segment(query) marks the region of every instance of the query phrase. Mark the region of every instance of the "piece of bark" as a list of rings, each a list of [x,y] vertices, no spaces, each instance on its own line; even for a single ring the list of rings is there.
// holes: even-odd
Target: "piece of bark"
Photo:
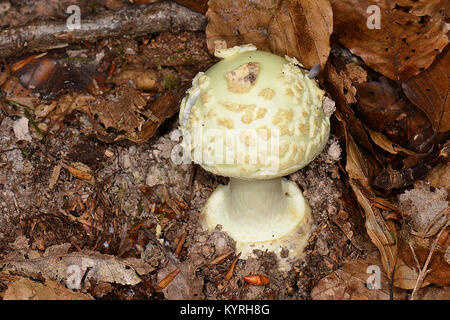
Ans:
[[[32,51],[43,51],[66,46],[71,43],[75,43],[83,41],[89,41],[93,42],[103,38],[126,36],[136,37],[151,33],[166,31],[174,32],[183,30],[190,31],[200,31],[205,29],[207,19],[202,15],[176,3],[164,1],[146,5],[121,8],[117,10],[106,11],[95,16],[91,16],[81,20],[80,29],[69,30],[65,21],[42,21],[22,27],[6,29],[0,32],[0,58],[12,56],[19,56]]]

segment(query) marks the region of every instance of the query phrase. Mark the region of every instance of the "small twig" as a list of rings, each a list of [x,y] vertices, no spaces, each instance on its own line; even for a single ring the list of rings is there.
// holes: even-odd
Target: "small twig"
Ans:
[[[197,171],[198,166],[194,163],[192,167],[191,174],[189,178],[188,184],[189,192],[188,202],[188,206],[191,207],[191,204],[194,192],[193,191],[193,186],[195,178]]]
[[[179,257],[184,243],[185,243],[186,238],[188,234],[188,233],[189,232],[185,231],[179,241],[175,252],[175,256]]]
[[[435,250],[438,243],[438,241],[442,234],[449,225],[450,221],[450,219],[449,219],[444,226],[443,226],[438,234],[435,239],[430,249],[428,256],[422,269],[419,269],[419,275],[412,293],[411,296],[410,300],[414,300],[414,297],[418,289],[421,288],[423,282],[425,278],[431,271],[431,270],[432,269],[428,270],[428,265]]]
[[[416,263],[416,266],[419,272],[421,271],[420,263],[417,257],[413,247],[411,243],[408,243],[413,255],[414,259]]]

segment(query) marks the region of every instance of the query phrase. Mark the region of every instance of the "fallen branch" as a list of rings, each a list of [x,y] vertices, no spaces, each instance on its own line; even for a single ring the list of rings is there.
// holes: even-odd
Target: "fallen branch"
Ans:
[[[201,31],[205,29],[206,23],[206,17],[174,2],[164,1],[146,5],[127,7],[103,12],[97,15],[84,18],[81,16],[80,29],[69,30],[65,21],[41,21],[26,26],[6,29],[0,32],[0,58],[12,56],[19,56],[32,51],[43,51],[56,48],[64,47],[71,43],[86,41],[94,42],[104,38],[127,36],[135,37],[165,31],[175,32],[180,31]]]

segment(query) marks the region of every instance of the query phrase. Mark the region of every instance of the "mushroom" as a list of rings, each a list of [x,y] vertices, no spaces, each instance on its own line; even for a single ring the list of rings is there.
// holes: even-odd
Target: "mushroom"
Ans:
[[[274,251],[277,255],[280,269],[288,269],[290,265],[301,257],[313,226],[313,220],[310,207],[297,184],[283,177],[304,167],[318,155],[327,143],[330,127],[329,114],[324,114],[323,105],[328,98],[295,58],[281,57],[267,52],[259,51],[252,44],[225,49],[216,49],[215,55],[223,59],[204,72],[197,73],[181,104],[179,119],[183,140],[181,145],[194,162],[213,174],[230,177],[228,185],[219,185],[209,198],[201,214],[201,222],[204,229],[213,230],[218,226],[236,241],[236,249],[244,259],[252,255],[254,249]]]

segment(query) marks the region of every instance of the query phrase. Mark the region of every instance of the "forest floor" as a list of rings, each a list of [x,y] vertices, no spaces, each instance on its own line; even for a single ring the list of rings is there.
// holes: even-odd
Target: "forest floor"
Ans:
[[[180,99],[196,74],[219,60],[209,53],[205,31],[166,31],[144,36],[106,39],[93,43],[78,43],[47,51],[46,55],[32,54],[4,57],[0,71],[2,98],[0,113],[0,299],[63,299],[277,299],[288,300],[319,299],[409,299],[413,291],[416,299],[449,299],[448,274],[448,225],[439,224],[429,241],[420,242],[417,253],[422,266],[431,246],[436,252],[431,264],[436,272],[419,283],[419,269],[402,245],[416,241],[402,235],[412,225],[399,218],[401,211],[410,213],[421,205],[434,209],[434,214],[426,223],[448,208],[448,194],[442,177],[449,174],[442,153],[444,139],[433,141],[437,147],[426,153],[433,161],[427,176],[398,187],[395,194],[369,196],[355,183],[358,170],[357,147],[346,127],[342,125],[343,111],[332,118],[332,132],[326,148],[306,167],[286,177],[299,185],[311,207],[315,225],[305,250],[305,255],[287,271],[278,271],[275,253],[258,251],[249,260],[240,259],[233,240],[219,228],[213,232],[203,230],[199,224],[199,216],[208,198],[218,185],[227,183],[227,178],[214,175],[194,164],[174,164],[171,154],[180,141],[174,137],[178,127],[178,110]],[[0,13],[1,28],[26,23],[23,17],[45,12],[50,16],[56,5],[36,0],[25,15],[23,6],[10,0],[8,10]],[[333,57],[345,60],[344,71],[351,60],[353,80],[363,62],[337,43],[331,50]],[[375,220],[396,235],[380,252],[377,232],[370,229]],[[386,273],[391,248],[400,259],[397,265],[401,270],[394,278]],[[367,281],[374,266],[381,276],[378,288],[371,289]],[[374,140],[375,157],[388,149],[386,140]],[[250,275],[265,276],[270,281],[262,286],[243,278]],[[377,218],[369,216],[363,200],[369,199]],[[355,88],[352,83],[345,82],[344,87]],[[416,283],[425,288],[413,290]],[[346,125],[356,128],[351,119]],[[385,157],[386,163],[395,156]],[[357,181],[369,181],[373,176]],[[356,114],[365,119],[362,111]]]

